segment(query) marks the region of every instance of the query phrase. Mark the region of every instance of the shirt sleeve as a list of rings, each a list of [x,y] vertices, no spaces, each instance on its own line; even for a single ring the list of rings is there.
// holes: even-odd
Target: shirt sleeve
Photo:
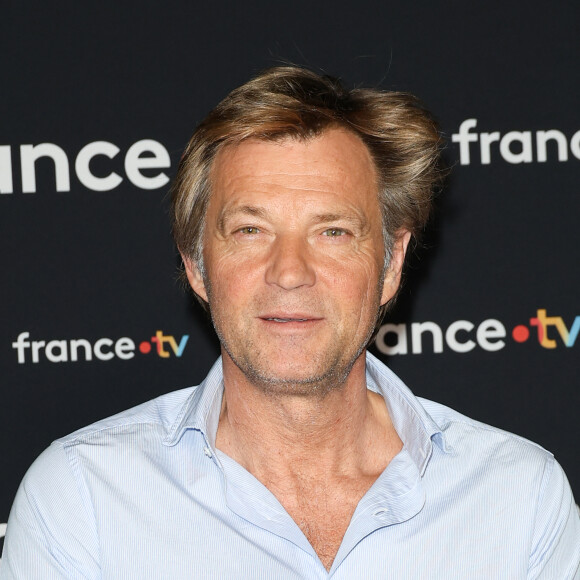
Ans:
[[[528,580],[580,580],[580,515],[564,472],[551,455],[546,465],[540,493],[535,522],[532,550],[528,572]]]
[[[0,570],[0,580],[55,580],[72,579],[95,580],[100,578],[98,559],[98,539],[89,499],[79,475],[75,476],[75,466],[69,459],[61,444],[54,442],[34,463],[25,476],[18,490],[9,518]]]

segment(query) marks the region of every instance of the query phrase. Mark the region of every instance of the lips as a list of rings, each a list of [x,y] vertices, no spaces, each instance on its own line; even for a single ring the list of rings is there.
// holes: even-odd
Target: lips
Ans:
[[[306,318],[287,318],[267,317],[269,318],[265,318],[265,320],[283,323],[292,322],[304,322],[310,319]]]
[[[308,314],[300,313],[269,313],[258,317],[263,320],[268,322],[283,323],[294,323],[315,322],[323,319],[321,317]]]

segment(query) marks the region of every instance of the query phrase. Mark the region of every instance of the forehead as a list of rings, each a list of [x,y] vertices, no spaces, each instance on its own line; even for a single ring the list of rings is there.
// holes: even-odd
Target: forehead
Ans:
[[[313,138],[303,139],[288,137],[273,141],[260,140],[252,138],[235,145],[228,145],[218,153],[211,169],[212,194],[209,206],[227,204],[244,195],[259,197],[293,192],[297,199],[304,196],[331,196],[337,200],[341,199],[364,202],[377,199],[378,184],[377,171],[369,151],[360,138],[353,133],[343,129],[332,128]]]

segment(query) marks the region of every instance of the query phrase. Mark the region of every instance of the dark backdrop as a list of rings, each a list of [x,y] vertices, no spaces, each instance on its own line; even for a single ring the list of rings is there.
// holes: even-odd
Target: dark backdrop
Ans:
[[[419,395],[441,401],[468,415],[535,440],[552,451],[565,468],[577,498],[580,494],[578,387],[580,249],[578,245],[580,128],[578,100],[578,9],[565,2],[489,2],[485,3],[341,1],[276,2],[42,2],[4,2],[0,10],[0,277],[0,523],[6,521],[17,486],[30,462],[54,439],[84,425],[165,392],[200,382],[219,351],[204,315],[176,282],[177,256],[170,237],[167,190],[181,152],[195,125],[227,92],[264,67],[288,60],[341,76],[348,85],[371,85],[417,93],[437,115],[449,143],[446,155],[454,169],[427,237],[427,248],[414,255],[401,298],[374,349]],[[100,192],[76,158],[80,151],[98,153],[87,166],[95,177],[116,173],[121,181]],[[413,325],[428,321],[431,331],[411,339]],[[31,158],[46,151],[58,156],[58,171],[50,157]],[[81,340],[77,356],[73,362],[70,340]],[[33,361],[32,342],[36,341],[38,363]],[[539,341],[538,328],[544,328],[544,346]]]

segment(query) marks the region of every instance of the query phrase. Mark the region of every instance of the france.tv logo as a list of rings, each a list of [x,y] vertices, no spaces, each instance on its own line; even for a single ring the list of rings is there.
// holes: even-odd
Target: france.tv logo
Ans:
[[[121,337],[114,340],[108,337],[100,338],[93,342],[83,338],[72,339],[38,340],[31,340],[29,331],[21,332],[11,347],[16,350],[18,363],[23,364],[28,362],[37,363],[44,361],[55,363],[60,363],[97,360],[106,361],[116,358],[127,360],[134,358],[137,351],[144,355],[152,352],[161,358],[181,357],[188,343],[189,335],[184,335],[178,340],[174,336],[166,334],[161,330],[157,330],[150,339],[139,342],[138,348],[133,338]]]
[[[569,329],[561,316],[547,316],[547,309],[537,309],[536,315],[529,318],[529,325],[517,324],[510,332],[503,322],[494,318],[484,320],[478,324],[468,320],[455,320],[444,329],[434,321],[416,322],[408,324],[400,324],[388,323],[381,326],[375,340],[375,346],[382,354],[391,355],[421,354],[428,352],[439,354],[449,350],[458,353],[468,353],[477,348],[490,352],[496,352],[505,348],[510,334],[515,343],[524,343],[535,335],[539,346],[545,349],[555,349],[559,346],[574,347],[580,332],[580,316],[576,316]]]

